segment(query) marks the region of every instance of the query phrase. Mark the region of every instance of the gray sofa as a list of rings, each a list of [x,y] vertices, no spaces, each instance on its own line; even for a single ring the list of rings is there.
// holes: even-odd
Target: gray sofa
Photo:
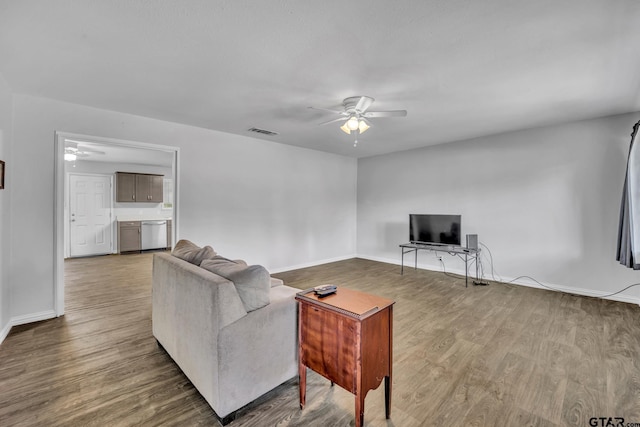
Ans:
[[[153,335],[207,401],[224,425],[235,418],[236,411],[297,374],[297,303],[294,298],[298,290],[284,285],[277,279],[272,279],[256,266],[248,266],[243,262],[227,260],[218,256],[212,250],[201,259],[187,260],[164,253],[154,253],[152,285],[152,323]],[[247,289],[247,284],[252,280],[260,282],[259,289]],[[208,270],[199,265],[207,265]]]

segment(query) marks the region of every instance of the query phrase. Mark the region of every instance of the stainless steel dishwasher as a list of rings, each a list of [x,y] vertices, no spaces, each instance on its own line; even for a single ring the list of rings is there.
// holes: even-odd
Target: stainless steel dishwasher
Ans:
[[[165,248],[167,247],[167,220],[145,220],[141,222],[141,249],[143,250]]]

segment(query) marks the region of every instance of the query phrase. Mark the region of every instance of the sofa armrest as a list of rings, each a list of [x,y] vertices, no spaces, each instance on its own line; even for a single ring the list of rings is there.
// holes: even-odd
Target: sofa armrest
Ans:
[[[152,328],[154,336],[209,403],[213,407],[217,407],[220,397],[217,392],[218,388],[218,372],[216,366],[218,362],[217,345],[219,330],[247,315],[233,283],[199,267],[167,254],[155,253],[153,261],[152,286]]]
[[[271,304],[249,313],[244,317],[222,329],[218,338],[218,355],[220,392],[224,391],[226,398],[221,413],[231,412],[255,399],[296,375],[297,371],[297,302],[294,295],[300,290],[285,286],[278,286],[270,289]]]

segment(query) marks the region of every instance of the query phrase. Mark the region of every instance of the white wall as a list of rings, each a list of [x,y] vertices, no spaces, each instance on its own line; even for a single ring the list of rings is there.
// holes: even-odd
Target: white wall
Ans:
[[[399,244],[408,241],[408,214],[413,213],[441,213],[462,214],[462,234],[476,233],[493,254],[495,269],[506,281],[526,274],[543,283],[590,295],[601,295],[619,290],[631,284],[640,282],[640,273],[624,268],[615,259],[618,217],[631,131],[640,114],[628,114],[492,136],[358,160],[358,223],[357,251],[359,256],[400,263]],[[440,270],[441,266],[434,256],[424,252],[419,255],[419,264],[424,268]],[[443,259],[448,270],[464,272],[463,262],[445,255]],[[640,290],[637,286],[615,298],[640,303]],[[486,276],[490,279],[490,264],[485,250],[484,264]],[[518,283],[533,283],[524,279]]]
[[[273,271],[331,260],[351,257],[355,254],[356,198],[357,163],[354,159],[183,125],[29,96],[15,94],[14,99],[14,173],[15,195],[11,207],[14,233],[11,259],[12,315],[22,321],[33,320],[50,312],[53,307],[53,220],[54,132],[57,131],[180,147],[180,159],[178,184],[180,197],[179,238],[188,238],[201,245],[210,244],[224,256],[246,259],[250,263],[262,264]]]
[[[7,173],[5,180],[5,189],[0,191],[0,343],[9,332],[10,324],[10,292],[8,268],[9,264],[10,240],[10,189],[11,181],[9,177],[10,172],[13,165],[10,154],[11,150],[12,126],[12,97],[10,89],[3,77],[0,73],[0,160],[6,161]]]

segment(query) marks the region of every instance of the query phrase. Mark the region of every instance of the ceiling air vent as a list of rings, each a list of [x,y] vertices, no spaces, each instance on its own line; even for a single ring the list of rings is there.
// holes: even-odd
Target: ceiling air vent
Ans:
[[[249,128],[248,131],[253,132],[254,132],[270,136],[274,136],[279,134],[276,132],[271,131],[252,127],[253,128]]]

